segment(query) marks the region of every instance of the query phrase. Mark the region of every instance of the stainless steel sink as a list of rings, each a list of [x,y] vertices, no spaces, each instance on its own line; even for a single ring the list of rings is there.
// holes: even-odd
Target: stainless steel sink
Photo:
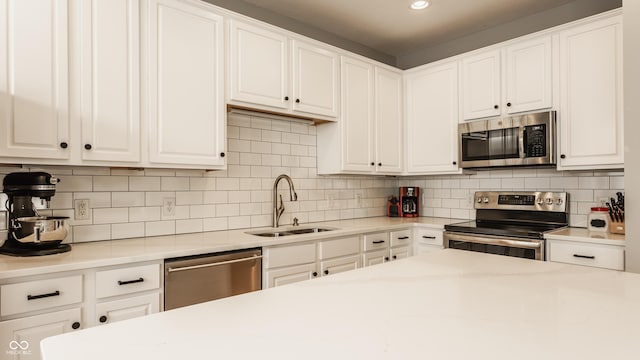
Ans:
[[[335,228],[327,228],[315,227],[313,228],[304,228],[290,229],[292,228],[287,229],[267,231],[259,232],[247,232],[247,234],[264,237],[273,237],[288,236],[304,234],[324,232],[335,230]]]

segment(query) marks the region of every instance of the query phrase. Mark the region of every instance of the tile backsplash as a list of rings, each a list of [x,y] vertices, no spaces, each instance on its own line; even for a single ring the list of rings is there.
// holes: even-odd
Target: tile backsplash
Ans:
[[[233,114],[228,118],[228,170],[220,171],[147,169],[142,170],[96,167],[0,167],[0,177],[10,172],[42,169],[61,178],[49,210],[42,213],[70,217],[70,234],[66,242],[80,242],[221,230],[271,226],[273,181],[280,173],[292,176],[299,200],[291,203],[285,181],[281,182],[279,194],[283,196],[286,210],[281,219],[281,224],[290,224],[296,216],[302,223],[386,215],[387,196],[398,193],[397,186],[420,186],[422,191],[422,215],[468,219],[475,218],[471,197],[476,190],[554,190],[570,192],[570,221],[572,226],[585,226],[590,207],[624,189],[623,172],[563,172],[550,169],[524,169],[479,171],[471,175],[428,176],[401,178],[373,176],[317,176],[316,171],[316,128],[293,121],[265,119],[261,117]],[[89,200],[89,220],[74,219],[75,200]],[[0,202],[6,202],[5,194],[0,194]],[[6,226],[3,215],[0,229]]]

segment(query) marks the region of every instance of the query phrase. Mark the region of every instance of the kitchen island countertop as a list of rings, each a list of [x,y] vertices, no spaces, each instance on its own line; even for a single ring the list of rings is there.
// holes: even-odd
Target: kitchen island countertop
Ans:
[[[572,265],[544,262],[448,249],[281,287],[250,293],[48,338],[42,342],[44,360],[163,359],[421,359],[637,359],[637,341],[640,337],[640,275]]]

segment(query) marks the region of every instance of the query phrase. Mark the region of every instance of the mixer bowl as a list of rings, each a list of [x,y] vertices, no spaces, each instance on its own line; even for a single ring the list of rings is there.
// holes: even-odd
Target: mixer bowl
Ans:
[[[14,239],[23,243],[27,243],[49,245],[62,242],[66,237],[68,233],[68,228],[67,221],[70,217],[52,216],[37,216],[33,217],[22,217],[15,220],[17,226],[12,232]]]

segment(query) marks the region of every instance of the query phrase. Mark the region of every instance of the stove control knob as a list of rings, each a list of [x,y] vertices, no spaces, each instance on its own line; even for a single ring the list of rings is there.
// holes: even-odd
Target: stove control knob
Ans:
[[[558,198],[556,201],[557,206],[558,205],[562,205],[563,201],[562,198]]]
[[[551,198],[546,198],[546,204],[548,205],[552,205],[553,203],[553,199]]]
[[[543,205],[544,204],[544,200],[542,198],[538,198],[537,200],[537,204],[539,205]]]
[[[485,204],[488,203],[489,203],[489,198],[487,197],[485,197],[484,196],[483,201]]]
[[[482,197],[478,197],[477,199],[477,203],[482,203]]]

